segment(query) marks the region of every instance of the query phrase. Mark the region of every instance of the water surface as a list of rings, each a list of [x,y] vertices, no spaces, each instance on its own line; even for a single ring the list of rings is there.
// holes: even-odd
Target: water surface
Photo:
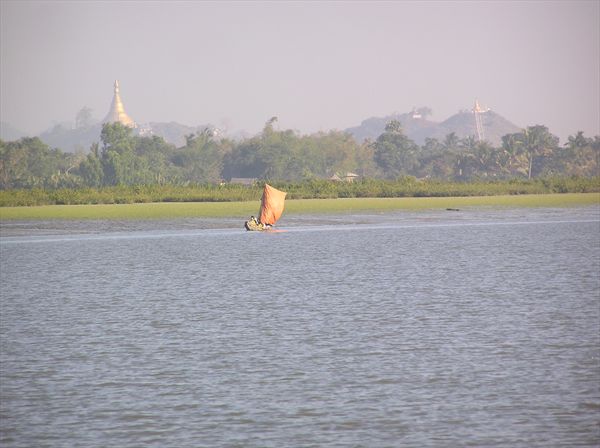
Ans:
[[[136,446],[229,447],[334,446],[339,447],[507,446],[514,447],[597,446],[600,442],[600,211],[599,207],[556,209],[486,209],[321,216],[284,217],[277,233],[246,233],[237,220],[50,222],[2,223],[0,242],[1,309],[0,322],[0,445],[8,447]]]

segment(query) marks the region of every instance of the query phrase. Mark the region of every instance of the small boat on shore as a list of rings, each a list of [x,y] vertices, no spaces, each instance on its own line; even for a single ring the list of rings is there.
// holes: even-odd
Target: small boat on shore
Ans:
[[[284,210],[285,198],[287,193],[279,190],[267,184],[265,184],[261,200],[261,205],[259,211],[259,216],[257,220],[253,215],[245,224],[246,231],[263,231],[271,229],[280,218]]]

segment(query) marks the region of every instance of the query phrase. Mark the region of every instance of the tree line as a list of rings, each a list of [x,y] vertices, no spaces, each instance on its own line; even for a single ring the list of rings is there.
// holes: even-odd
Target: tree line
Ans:
[[[495,146],[485,141],[481,142],[472,137],[461,139],[451,132],[442,140],[428,138],[423,145],[418,145],[404,134],[401,123],[392,119],[375,141],[356,142],[350,134],[337,131],[302,136],[291,130],[276,131],[274,124],[277,119],[273,117],[265,125],[261,133],[256,136],[239,141],[218,137],[209,129],[186,136],[185,146],[179,147],[168,143],[159,136],[137,136],[133,130],[118,123],[103,125],[99,143],[94,143],[88,153],[68,153],[48,146],[35,136],[9,142],[0,141],[0,189],[20,189],[43,188],[49,189],[141,185],[179,185],[218,184],[233,178],[248,178],[297,182],[301,181],[329,179],[334,175],[353,172],[364,178],[394,180],[408,176],[445,181],[470,181],[538,178],[564,176],[593,177],[599,175],[600,135],[589,139],[581,132],[569,137],[564,145],[542,125],[529,126],[520,132],[503,136],[501,145]]]

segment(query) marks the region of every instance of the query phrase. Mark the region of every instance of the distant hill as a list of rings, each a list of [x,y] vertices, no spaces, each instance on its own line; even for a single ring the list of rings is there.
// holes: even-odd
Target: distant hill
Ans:
[[[383,133],[387,123],[392,120],[397,120],[402,124],[403,132],[419,145],[423,145],[426,138],[435,138],[441,141],[449,134],[453,132],[460,138],[465,138],[476,134],[474,115],[469,111],[462,111],[441,122],[436,122],[428,120],[426,115],[422,116],[414,112],[400,114],[396,113],[383,117],[373,117],[366,119],[358,126],[346,129],[359,143],[367,139],[374,140]],[[40,134],[39,138],[51,147],[60,149],[67,152],[88,152],[93,143],[100,142],[101,123],[89,127],[73,129],[67,124],[60,124]],[[188,126],[173,122],[151,122],[140,126],[137,131],[146,135],[154,135],[162,137],[165,141],[178,147],[185,146],[185,136],[200,132],[207,128],[215,130],[213,125]],[[501,137],[507,134],[519,132],[521,129],[493,111],[489,111],[482,114],[482,121],[486,140],[496,146],[501,145]],[[6,141],[16,140],[27,135],[6,123],[2,122],[1,138]],[[229,138],[248,138],[247,134],[228,135]]]
[[[0,139],[7,141],[14,141],[27,136],[27,133],[16,128],[9,123],[5,122],[0,122]]]
[[[40,139],[52,148],[58,148],[66,152],[88,152],[93,143],[99,143],[102,126],[99,122],[98,124],[84,128],[71,129],[65,125],[57,125],[39,135]],[[174,145],[180,147],[185,145],[185,136],[191,134],[203,131],[206,127],[213,128],[207,125],[192,127],[173,122],[168,123],[149,123],[140,126],[137,131],[144,135],[154,135],[162,137],[166,142]],[[7,141],[19,139],[22,135],[15,138],[6,138]]]
[[[182,147],[187,143],[184,136],[201,132],[208,127],[208,128],[212,129],[215,127],[208,125],[204,125],[193,127],[184,125],[174,122],[164,123],[152,122],[147,125],[151,130],[153,135],[160,136],[167,142],[173,144],[177,147]]]
[[[97,124],[92,126],[83,128],[71,129],[63,125],[57,125],[50,129],[40,134],[38,138],[52,148],[58,148],[65,152],[88,152],[92,144],[100,141],[101,124]]]
[[[410,136],[417,133],[428,130],[437,126],[437,123],[428,120],[412,113],[399,114],[395,113],[384,117],[372,117],[365,120],[359,126],[346,129],[345,131],[350,133],[359,142],[369,139],[374,140],[381,135],[384,131],[386,124],[392,120],[398,120],[402,125],[403,131],[405,135]]]
[[[367,138],[374,140],[384,132],[385,126],[390,120],[398,120],[402,125],[404,134],[420,145],[424,144],[426,138],[435,138],[441,141],[449,134],[454,132],[459,139],[477,135],[474,115],[469,111],[462,111],[440,123],[427,120],[412,113],[400,114],[394,114],[383,117],[373,117],[365,120],[358,126],[346,129],[357,141],[361,142]],[[481,114],[485,140],[496,146],[500,145],[502,136],[507,134],[519,132],[521,129],[498,114],[491,110]]]

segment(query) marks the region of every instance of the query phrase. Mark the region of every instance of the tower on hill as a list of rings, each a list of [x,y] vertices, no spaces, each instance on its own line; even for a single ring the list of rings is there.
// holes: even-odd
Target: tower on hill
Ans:
[[[484,141],[485,139],[484,129],[481,114],[488,112],[491,109],[483,109],[476,98],[472,111],[474,115],[475,119],[475,123],[478,140],[480,142]]]
[[[124,125],[132,128],[136,128],[137,126],[133,119],[126,114],[123,104],[120,97],[119,86],[118,80],[115,80],[114,87],[114,94],[110,108],[109,112],[103,121],[103,123],[112,123],[119,122]]]

